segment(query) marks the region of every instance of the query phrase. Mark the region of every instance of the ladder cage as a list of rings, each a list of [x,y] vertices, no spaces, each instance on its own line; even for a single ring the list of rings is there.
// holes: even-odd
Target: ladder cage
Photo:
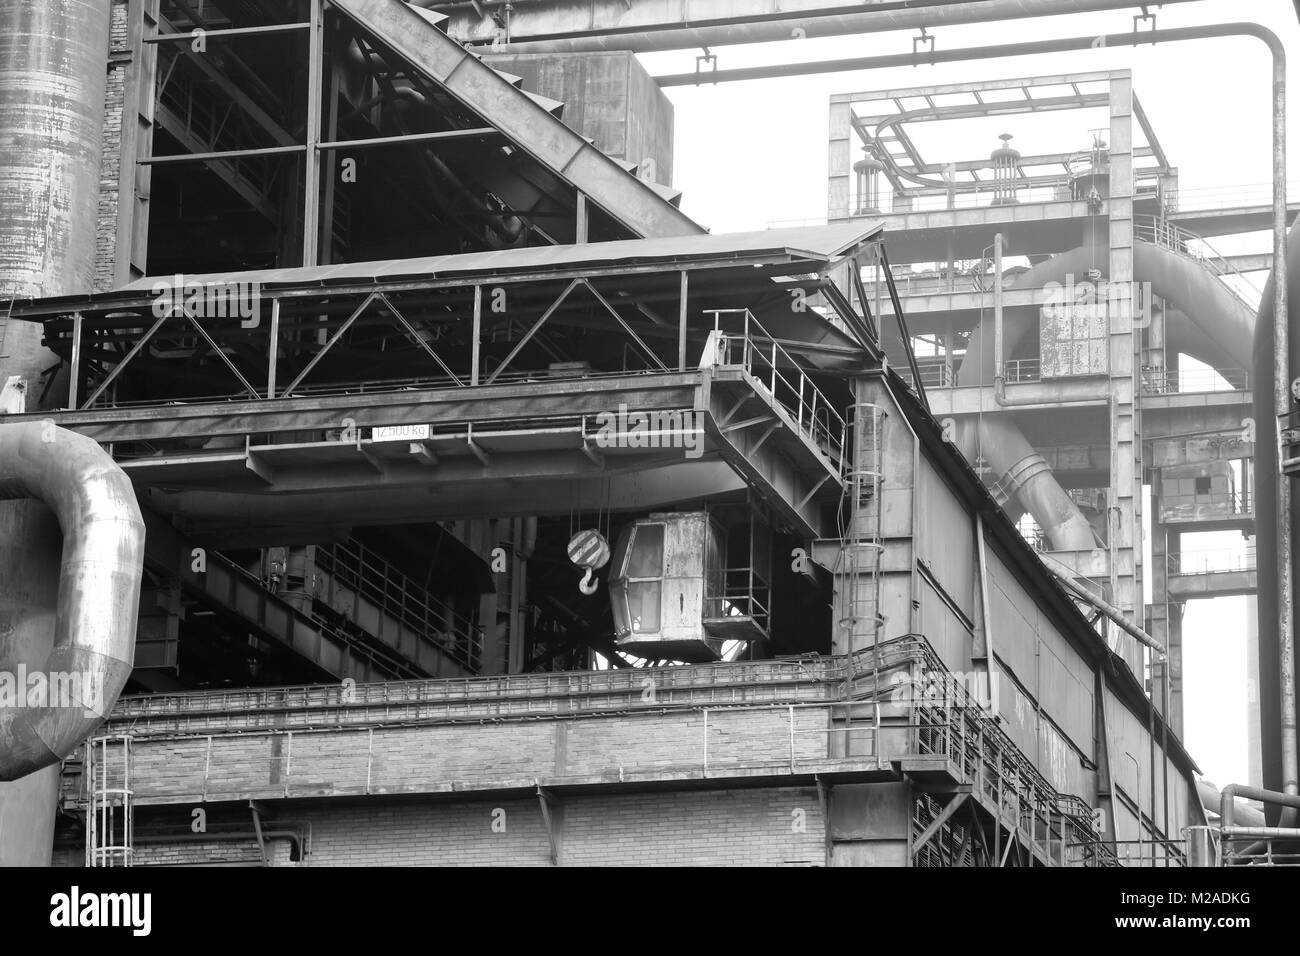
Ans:
[[[128,734],[93,737],[86,742],[85,772],[88,783],[86,867],[133,866],[133,791],[131,783],[131,739]]]

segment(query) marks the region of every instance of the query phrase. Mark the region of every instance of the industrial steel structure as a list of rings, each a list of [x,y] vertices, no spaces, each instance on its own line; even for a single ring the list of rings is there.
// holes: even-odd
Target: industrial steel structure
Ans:
[[[0,707],[24,708],[0,729],[0,860],[92,865],[425,863],[1160,866],[1202,862],[1207,834],[1220,839],[1218,862],[1288,860],[1287,832],[1233,802],[1249,788],[1205,795],[1181,738],[1179,601],[1205,594],[1254,593],[1254,567],[1199,568],[1180,536],[1209,529],[1253,532],[1259,477],[1246,350],[1256,321],[1241,275],[1273,267],[1271,256],[1217,257],[1207,239],[1272,226],[1285,207],[1199,205],[1179,181],[1125,70],[855,94],[832,100],[828,223],[712,236],[682,212],[672,185],[672,106],[632,52],[1044,15],[1047,3],[816,4],[413,3],[400,0],[25,0],[0,10],[0,128],[16,143],[0,167],[0,624]],[[1046,156],[975,142],[966,160],[934,162],[916,147],[917,124],[1000,117],[1008,129],[1063,110],[1089,115],[1088,138]],[[84,676],[86,692],[36,705],[23,674]],[[1150,485],[1155,567],[1143,562],[1143,484]],[[1120,9],[1131,3],[1079,0],[1049,12]],[[1181,355],[1218,370],[1202,383]]]

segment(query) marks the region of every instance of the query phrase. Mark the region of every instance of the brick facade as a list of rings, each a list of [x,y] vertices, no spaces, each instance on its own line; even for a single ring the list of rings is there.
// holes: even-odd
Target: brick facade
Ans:
[[[559,865],[823,865],[825,858],[825,825],[816,789],[793,787],[697,792],[635,793],[571,796],[553,802],[551,813]],[[285,809],[267,828],[291,827],[310,834],[307,854],[301,862],[290,862],[290,842],[279,838],[268,843],[268,858],[271,865],[334,866],[360,865],[487,866],[551,866],[551,844],[538,798],[504,800],[426,801]],[[169,844],[143,843],[136,847],[136,865],[260,862],[260,852],[250,833],[248,841],[188,841]],[[80,865],[80,856],[70,849],[56,856],[56,865]],[[148,836],[148,824],[137,826],[137,836]]]
[[[124,58],[130,55],[129,20],[129,0],[113,0],[111,11],[111,57],[106,80],[98,210],[97,209],[94,292],[103,292],[117,286],[115,273],[119,239],[119,209],[123,122],[135,122],[134,115],[126,116],[124,111],[127,80],[127,65]]]

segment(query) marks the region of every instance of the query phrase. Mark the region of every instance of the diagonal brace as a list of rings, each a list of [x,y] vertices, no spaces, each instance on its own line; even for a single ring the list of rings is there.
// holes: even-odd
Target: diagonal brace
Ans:
[[[379,293],[372,292],[326,342],[322,348],[314,355],[307,365],[280,394],[284,397],[288,395],[300,384],[316,365],[342,337],[362,314],[373,300],[379,297]]]
[[[940,827],[950,819],[970,797],[970,792],[964,792],[956,795],[948,802],[936,817],[925,829],[915,842],[912,851],[914,855],[939,831]]]
[[[457,386],[464,385],[461,380],[443,361],[411,324],[396,308],[384,294],[380,293],[378,297],[422,349],[433,359],[446,375],[450,377]]]

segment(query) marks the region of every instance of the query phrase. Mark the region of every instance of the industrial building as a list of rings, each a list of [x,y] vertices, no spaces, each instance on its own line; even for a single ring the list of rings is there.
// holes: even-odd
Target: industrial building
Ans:
[[[1295,860],[1295,725],[1290,574],[1290,429],[1284,152],[1272,197],[1228,205],[1198,202],[1140,102],[1140,72],[1109,70],[846,93],[830,100],[826,221],[743,233],[710,233],[685,213],[673,180],[674,109],[663,87],[744,77],[701,66],[695,77],[652,77],[635,54],[785,38],[922,29],[911,55],[926,63],[925,27],[1135,7],[1120,0],[900,4],[695,3],[688,21],[675,4],[357,0],[17,0],[0,16],[0,357],[0,862],[83,866],[577,865],[1090,866],[1278,865]],[[1201,596],[1260,595],[1255,732],[1261,779],[1214,791],[1183,743],[1182,604]],[[1158,28],[1144,9],[1111,45],[1212,38],[1231,28]],[[1053,151],[1022,155],[1015,137],[1059,113],[1079,117],[1076,131]],[[1236,533],[1241,560],[1202,561],[1193,535]],[[1212,241],[1269,229],[1275,243],[1252,254],[1219,255]],[[941,123],[950,155],[927,156],[917,128]]]

